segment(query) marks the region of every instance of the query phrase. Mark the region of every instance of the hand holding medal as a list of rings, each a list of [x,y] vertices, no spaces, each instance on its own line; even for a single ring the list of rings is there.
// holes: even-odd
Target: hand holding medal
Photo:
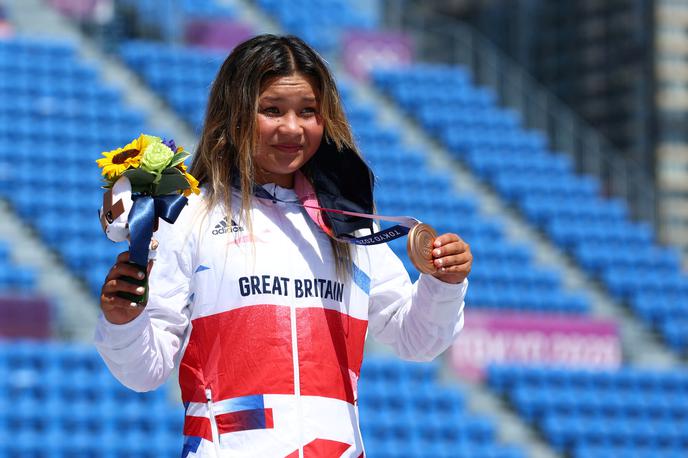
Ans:
[[[460,283],[469,275],[472,264],[472,256],[469,246],[456,234],[444,234],[438,237],[434,229],[425,223],[419,223],[409,230],[407,245],[407,250],[410,259],[419,272],[432,275],[439,279],[448,283]]]
[[[433,274],[437,271],[437,267],[435,266],[433,252],[434,242],[437,237],[436,231],[430,226],[424,223],[419,223],[412,227],[408,234],[407,243],[407,252],[410,259],[419,272],[427,274]]]

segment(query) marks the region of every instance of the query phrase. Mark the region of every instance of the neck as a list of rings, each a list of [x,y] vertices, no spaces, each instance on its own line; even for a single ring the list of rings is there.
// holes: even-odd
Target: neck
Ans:
[[[269,183],[273,183],[281,187],[290,189],[294,187],[294,173],[286,174],[274,174],[269,172],[261,171],[256,171],[255,180],[256,183],[262,185]]]

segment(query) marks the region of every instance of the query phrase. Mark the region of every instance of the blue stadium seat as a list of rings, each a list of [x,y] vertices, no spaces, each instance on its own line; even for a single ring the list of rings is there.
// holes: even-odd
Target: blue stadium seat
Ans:
[[[455,158],[464,162],[481,178],[493,186],[502,197],[521,210],[526,217],[579,262],[581,266],[601,280],[618,300],[629,303],[637,310],[632,298],[650,289],[655,295],[653,303],[662,304],[654,309],[647,303],[642,307],[641,318],[649,317],[649,324],[656,326],[670,345],[681,351],[688,350],[688,342],[680,336],[680,324],[667,324],[673,316],[663,304],[673,301],[677,294],[686,294],[688,277],[682,270],[676,251],[658,247],[652,226],[646,223],[631,222],[628,205],[619,199],[602,197],[601,183],[594,177],[576,174],[571,159],[550,151],[543,133],[525,130],[512,111],[498,107],[489,90],[473,85],[464,67],[418,63],[407,69],[383,69],[373,72],[373,82],[411,116],[443,142]],[[644,281],[628,282],[627,278],[637,278],[639,269],[632,269],[639,258],[646,260],[650,266],[644,270],[657,273]],[[460,84],[447,83],[439,74],[456,79]],[[442,107],[443,100],[452,102],[451,110]]]
[[[590,447],[611,446],[610,453],[618,453],[621,448],[637,448],[656,451],[688,445],[684,426],[688,415],[688,394],[685,390],[687,375],[685,371],[663,371],[623,368],[618,371],[571,370],[540,367],[532,368],[513,366],[493,366],[488,371],[488,383],[500,392],[505,393],[516,409],[539,428],[553,447],[562,452],[584,450],[587,454]]]
[[[120,385],[111,375],[92,346],[24,340],[0,342],[0,456],[46,456],[65,457],[147,456],[151,457],[178,456],[181,449],[181,423],[184,415],[182,407],[168,403],[166,390],[162,389],[149,393],[136,393]]]

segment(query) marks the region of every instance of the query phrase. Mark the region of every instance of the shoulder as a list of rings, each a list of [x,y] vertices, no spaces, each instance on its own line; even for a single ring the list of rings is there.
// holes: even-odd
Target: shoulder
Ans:
[[[158,229],[154,236],[157,239],[175,239],[178,241],[189,239],[199,228],[206,224],[209,214],[213,210],[208,207],[207,200],[203,192],[199,195],[191,195],[187,198],[187,202],[173,223],[169,223],[159,218]]]

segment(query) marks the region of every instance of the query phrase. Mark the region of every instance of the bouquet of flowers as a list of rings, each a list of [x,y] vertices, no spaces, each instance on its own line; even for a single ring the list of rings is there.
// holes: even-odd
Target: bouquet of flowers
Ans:
[[[158,137],[142,134],[138,138],[121,148],[102,153],[104,157],[96,160],[106,184],[102,187],[107,190],[103,197],[103,205],[99,212],[99,216],[102,227],[108,238],[115,242],[130,240],[130,262],[138,266],[143,272],[147,271],[148,259],[153,257],[158,243],[151,238],[158,225],[158,217],[173,224],[187,202],[187,197],[192,193],[199,194],[198,182],[188,171],[184,163],[190,154],[172,140],[164,140]],[[119,294],[137,303],[144,303],[147,299],[147,278],[142,280],[126,277],[127,281],[146,286],[145,295],[137,296],[126,293]]]

